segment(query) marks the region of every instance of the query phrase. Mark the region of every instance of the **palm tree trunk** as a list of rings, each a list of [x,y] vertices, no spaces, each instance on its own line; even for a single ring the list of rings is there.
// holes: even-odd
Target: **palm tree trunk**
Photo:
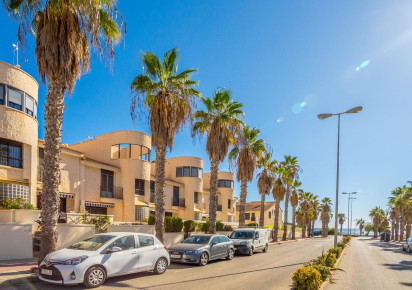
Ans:
[[[395,225],[395,220],[392,220],[391,223],[391,239],[394,240]]]
[[[310,239],[311,235],[311,221],[309,220],[307,224],[307,235]]]
[[[410,212],[409,215],[407,219],[406,230],[406,239],[408,239],[411,235],[411,231],[412,227],[411,222],[412,224],[412,216]]]
[[[279,217],[280,201],[276,200],[275,207],[274,225],[273,230],[274,235],[273,238],[273,242],[277,242],[278,241],[278,237],[279,221]]]
[[[245,179],[241,180],[241,192],[240,196],[239,215],[239,227],[243,227],[245,224],[245,208],[247,192],[247,181],[248,180]]]
[[[41,235],[41,248],[39,258],[39,263],[51,252],[56,250],[57,238],[57,224],[59,212],[60,200],[59,196],[60,174],[61,146],[61,137],[63,118],[64,106],[63,102],[66,88],[58,82],[49,81],[48,92],[46,99],[45,110],[45,134],[44,167],[44,174],[41,201],[42,208],[41,215],[41,222],[42,226]]]
[[[396,216],[395,223],[395,241],[398,241],[399,239],[399,218],[400,217]]]
[[[311,234],[313,238],[314,236],[314,231],[315,219],[312,224],[312,229]]]
[[[295,226],[296,220],[296,206],[292,207],[292,224],[291,228],[292,232],[292,240],[295,240],[296,239],[295,234],[296,224]]]
[[[217,194],[218,178],[218,174],[219,160],[216,158],[211,161],[211,167],[210,188],[209,210],[209,233],[211,234],[215,234],[216,232],[216,222],[217,200]]]
[[[377,238],[378,236],[378,225],[375,221],[374,226],[374,238]]]
[[[399,241],[401,242],[403,241],[404,231],[404,217],[402,216],[400,216],[400,228]]]
[[[156,151],[155,186],[155,201],[156,199],[155,208],[155,226],[156,236],[163,244],[164,240],[164,231],[165,225],[164,227],[165,211],[165,196],[164,192],[165,184],[165,178],[166,146],[162,145],[156,147]]]
[[[260,210],[259,225],[260,227],[264,227],[264,217],[265,219],[264,215],[265,199],[265,195],[266,195],[265,193],[261,193],[261,206]]]
[[[302,224],[302,239],[305,238],[306,238],[306,219],[305,217],[306,215],[307,214],[303,213]]]
[[[285,241],[287,240],[288,215],[288,207],[290,196],[290,187],[291,186],[287,185],[287,188],[285,196],[285,203],[284,220],[283,235],[282,240]]]
[[[342,237],[343,235],[342,229],[343,225],[344,224],[341,224],[340,229],[340,233]]]

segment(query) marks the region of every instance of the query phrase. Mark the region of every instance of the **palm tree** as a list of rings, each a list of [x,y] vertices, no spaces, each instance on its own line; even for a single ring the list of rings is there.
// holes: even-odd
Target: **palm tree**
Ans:
[[[392,195],[389,199],[389,205],[394,207],[395,211],[396,228],[395,229],[395,239],[398,240],[397,232],[398,228],[400,232],[399,237],[399,241],[403,241],[403,239],[407,217],[408,201],[410,197],[410,189],[405,185],[401,187],[399,187],[392,191]]]
[[[235,143],[235,137],[239,132],[243,123],[239,118],[245,114],[242,109],[243,105],[231,99],[231,94],[229,90],[215,90],[213,98],[202,98],[202,102],[207,110],[200,110],[195,113],[196,120],[192,129],[192,136],[207,134],[207,139],[206,150],[211,161],[210,193],[209,206],[209,233],[215,233],[216,229],[216,214],[217,198],[218,170],[219,164],[224,161],[229,150],[229,146]]]
[[[284,185],[285,180],[289,174],[289,171],[281,164],[280,164],[274,168],[274,170],[276,174],[276,178],[272,189],[272,193],[275,200],[275,207],[274,226],[273,230],[274,232],[273,241],[276,242],[278,241],[279,220],[280,202],[284,199],[286,192],[285,183]],[[283,226],[287,228],[287,224],[284,223]]]
[[[312,212],[313,218],[312,216],[311,222],[312,220],[311,229],[311,236],[314,237],[314,229],[315,223],[318,218],[319,212],[320,212],[318,196],[313,195],[311,202]]]
[[[285,204],[284,217],[284,225],[288,225],[288,205],[290,198],[290,192],[291,186],[294,180],[299,178],[298,172],[300,171],[300,168],[298,164],[297,157],[294,157],[288,155],[284,156],[285,160],[283,161],[283,165],[288,169],[289,173],[288,180],[286,184]],[[287,238],[287,226],[285,226],[283,230],[283,235],[282,239],[285,241]]]
[[[389,217],[391,221],[391,236],[393,240],[395,239],[395,235],[396,219],[396,212],[394,207],[389,203],[390,209],[389,213]]]
[[[291,228],[292,234],[292,240],[295,240],[296,238],[295,234],[296,228],[296,208],[299,203],[299,195],[297,191],[298,191],[298,187],[300,187],[302,183],[296,180],[295,179],[292,185],[292,193],[290,198],[290,202],[292,207],[292,224]]]
[[[364,227],[365,223],[365,221],[361,218],[362,219],[358,219],[356,222],[356,225],[360,226],[359,227],[360,232],[360,236],[362,235],[362,231]]]
[[[371,210],[369,215],[372,219],[374,226],[374,238],[377,238],[378,236],[378,229],[384,216],[385,216],[385,212],[379,207],[376,207]]]
[[[229,160],[232,166],[236,163],[237,175],[237,181],[241,182],[241,189],[239,209],[239,225],[240,227],[245,225],[245,209],[247,194],[247,183],[253,179],[257,161],[266,149],[263,138],[259,140],[260,130],[256,128],[252,128],[248,126],[244,126],[241,134],[237,136],[236,144],[229,153]]]
[[[343,225],[346,220],[346,217],[344,213],[339,213],[338,216],[338,221],[340,225],[340,233],[343,237],[343,233],[342,231]]]
[[[193,87],[199,83],[190,79],[191,75],[197,70],[189,69],[178,74],[178,53],[176,48],[174,48],[164,54],[164,60],[162,61],[154,54],[150,52],[143,53],[141,58],[144,72],[136,76],[131,85],[132,100],[130,109],[133,120],[136,118],[137,114],[147,111],[148,115],[148,120],[152,135],[152,145],[154,146],[156,154],[155,181],[155,197],[157,201],[155,207],[156,216],[155,220],[156,237],[163,242],[165,207],[165,195],[164,191],[165,183],[165,171],[166,153],[167,149],[172,150],[175,135],[184,127],[187,122],[192,122],[192,118],[196,97],[200,97],[200,93]]]
[[[330,198],[326,197],[321,200],[322,204],[321,205],[321,210],[322,230],[322,235],[323,237],[327,237],[328,235],[328,226],[331,216],[331,208],[332,202]]]
[[[276,160],[271,160],[272,156],[271,152],[267,150],[260,157],[257,163],[257,167],[262,171],[257,175],[258,179],[257,185],[261,198],[260,219],[259,224],[260,226],[264,226],[264,214],[265,200],[265,196],[270,193],[274,182],[273,169],[277,162]]]
[[[302,238],[306,238],[307,224],[309,219],[308,216],[309,209],[310,205],[309,202],[311,194],[310,192],[299,191],[300,208],[302,213]]]
[[[114,1],[64,1],[60,0],[50,1],[34,1],[22,0],[20,1],[3,1],[4,6],[10,16],[19,22],[18,32],[17,36],[20,43],[25,44],[25,36],[30,33],[34,33],[35,39],[35,53],[37,61],[37,66],[42,82],[48,84],[45,108],[45,139],[44,172],[41,201],[42,207],[41,219],[42,227],[42,234],[41,249],[39,257],[40,262],[49,253],[56,250],[57,234],[57,224],[59,209],[59,201],[60,169],[62,129],[65,92],[72,93],[76,82],[82,74],[88,71],[90,60],[90,48],[92,47],[102,56],[107,56],[110,61],[114,58],[114,44],[121,39],[121,28],[113,18],[117,12]]]

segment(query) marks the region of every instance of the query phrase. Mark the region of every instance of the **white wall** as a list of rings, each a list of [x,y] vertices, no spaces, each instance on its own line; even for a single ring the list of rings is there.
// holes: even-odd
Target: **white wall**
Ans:
[[[72,244],[95,235],[95,226],[87,224],[57,224],[58,237],[57,244],[57,249],[61,249],[67,247]]]
[[[32,224],[16,223],[0,223],[0,260],[24,259],[33,258],[33,250],[32,228]]]
[[[164,245],[167,247],[169,247],[180,242],[184,239],[184,233],[182,232],[170,232],[168,233],[164,233],[164,241],[165,239]]]
[[[154,225],[112,225],[112,224],[108,226],[108,228],[107,232],[129,232],[140,233],[155,234],[155,230]]]

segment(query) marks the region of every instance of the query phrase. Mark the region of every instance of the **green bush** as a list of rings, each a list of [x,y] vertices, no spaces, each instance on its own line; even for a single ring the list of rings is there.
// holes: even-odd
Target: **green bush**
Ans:
[[[224,223],[223,225],[222,221],[218,220],[217,222],[216,220],[216,231],[223,231],[224,227]]]
[[[336,259],[336,254],[332,253],[325,253],[323,257],[323,261],[325,266],[329,267],[333,267],[335,265],[337,258]]]
[[[148,220],[148,225],[154,225],[155,223],[155,216],[152,214],[150,214]]]
[[[184,231],[185,233],[194,232],[196,228],[196,223],[192,220],[188,220],[184,221]]]
[[[320,273],[322,281],[326,281],[326,280],[331,274],[330,269],[328,267],[321,265],[313,265],[312,267]]]
[[[351,239],[351,236],[344,236],[343,239],[343,243],[348,244]]]
[[[209,220],[205,220],[207,221],[204,223],[202,223],[201,227],[201,231],[205,233],[208,233],[209,231]]]
[[[233,227],[229,225],[225,225],[223,229],[223,231],[233,231]]]
[[[249,223],[244,225],[247,227],[255,227],[258,225],[255,223]]]
[[[166,217],[165,218],[165,232],[181,232],[183,228],[183,223],[182,219],[177,217],[172,217],[168,216]]]
[[[333,228],[329,228],[328,231],[328,235],[334,235],[334,233],[335,229]]]
[[[338,247],[342,249],[342,252],[345,247],[346,246],[344,242],[338,242],[337,244],[337,248]]]
[[[339,258],[342,252],[342,249],[339,247],[334,248],[329,249],[329,251],[328,252],[336,255],[336,258]]]
[[[0,207],[7,209],[23,209],[32,210],[36,208],[31,204],[25,201],[25,200],[21,198],[11,199],[7,198],[0,201]]]
[[[322,284],[322,280],[320,272],[312,267],[308,266],[304,266],[304,267],[299,268],[294,272],[292,276],[293,284],[294,287],[299,290],[314,290],[319,289],[320,285]]]

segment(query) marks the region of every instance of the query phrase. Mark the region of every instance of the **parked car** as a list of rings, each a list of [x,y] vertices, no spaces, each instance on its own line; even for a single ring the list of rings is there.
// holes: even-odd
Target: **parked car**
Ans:
[[[410,237],[406,240],[404,240],[406,241],[402,243],[402,250],[405,251],[409,251],[407,252],[412,253],[412,237]]]
[[[66,248],[48,254],[39,267],[39,276],[41,280],[52,283],[59,284],[75,284],[82,283],[89,288],[94,288],[103,284],[107,278],[132,273],[152,270],[156,274],[163,274],[170,263],[169,254],[166,248],[155,236],[148,234],[144,234],[126,233],[115,233],[99,234],[74,244]]]
[[[268,248],[268,236],[267,229],[263,228],[240,228],[233,231],[230,236],[230,240],[234,243],[235,251],[239,253],[244,254],[253,255],[254,252],[258,251],[267,252]]]
[[[204,266],[211,260],[226,258],[228,260],[232,260],[234,255],[234,247],[232,242],[227,237],[223,235],[201,234],[195,234],[190,236],[182,242],[171,247],[169,249],[170,258],[171,262],[186,263],[192,263]]]

